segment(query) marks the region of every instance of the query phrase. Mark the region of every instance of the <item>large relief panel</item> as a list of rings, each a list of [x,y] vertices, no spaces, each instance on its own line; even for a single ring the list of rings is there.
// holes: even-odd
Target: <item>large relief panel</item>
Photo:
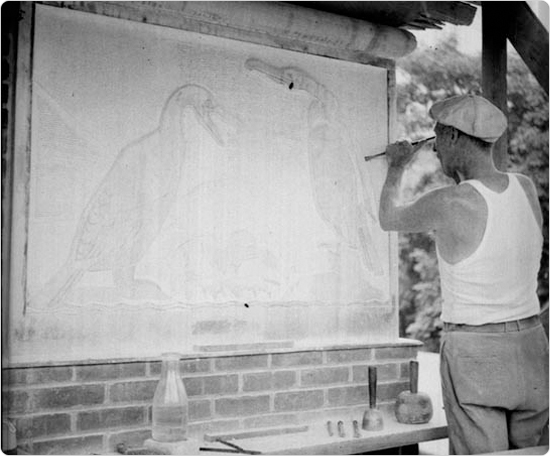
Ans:
[[[10,313],[14,361],[94,359],[154,356],[169,350],[188,352],[223,344],[283,342],[296,345],[336,341],[382,341],[397,333],[397,313],[391,302],[391,271],[388,234],[381,232],[377,217],[378,198],[385,172],[383,160],[365,163],[362,157],[383,150],[387,140],[387,70],[380,68],[335,60],[204,35],[37,5],[33,49],[31,150],[28,192],[28,226],[24,274],[25,302]]]

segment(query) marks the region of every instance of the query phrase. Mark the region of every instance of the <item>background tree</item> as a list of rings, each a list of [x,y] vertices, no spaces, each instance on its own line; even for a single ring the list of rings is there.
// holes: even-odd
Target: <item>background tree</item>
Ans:
[[[481,72],[479,56],[463,55],[457,51],[457,40],[452,38],[434,49],[420,50],[401,60],[397,70],[397,101],[398,123],[401,129],[398,136],[414,140],[433,134],[434,123],[427,112],[433,103],[451,96],[465,94],[481,94]],[[511,53],[508,59],[508,100],[509,120],[508,135],[509,171],[524,173],[533,179],[537,188],[544,218],[544,249],[539,276],[538,295],[542,306],[548,306],[548,98],[517,54]],[[400,234],[400,336],[418,339],[425,343],[425,350],[439,351],[439,337],[442,326],[440,318],[441,310],[441,298],[439,276],[432,232],[431,233]],[[453,183],[442,173],[438,160],[427,145],[418,155],[406,172],[402,195],[402,201],[410,201],[429,190]]]

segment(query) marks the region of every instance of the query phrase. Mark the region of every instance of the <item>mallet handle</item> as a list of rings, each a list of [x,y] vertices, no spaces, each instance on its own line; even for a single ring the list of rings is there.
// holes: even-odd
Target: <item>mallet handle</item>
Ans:
[[[368,366],[369,388],[369,403],[370,409],[376,409],[377,381],[377,368],[373,366]]]
[[[410,361],[410,389],[411,393],[416,394],[418,393],[418,381],[419,369],[419,365],[418,361]]]

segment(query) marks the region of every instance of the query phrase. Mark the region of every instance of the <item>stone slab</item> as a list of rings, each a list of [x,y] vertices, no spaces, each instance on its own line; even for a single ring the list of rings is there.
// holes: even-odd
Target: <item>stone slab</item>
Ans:
[[[447,426],[444,420],[438,418],[426,424],[414,425],[409,425],[398,423],[394,416],[388,413],[384,413],[384,428],[380,431],[365,431],[360,428],[358,437],[354,437],[351,418],[360,421],[361,416],[337,415],[329,417],[333,424],[333,429],[336,429],[336,423],[341,419],[344,424],[345,437],[339,437],[336,432],[330,437],[327,431],[326,420],[311,424],[308,431],[284,436],[273,436],[239,439],[239,446],[248,451],[259,451],[266,454],[313,454],[318,455],[351,454],[357,454],[385,449],[410,445],[425,441],[442,439],[447,437]],[[207,452],[201,452],[201,454],[215,454]]]
[[[165,454],[178,455],[195,455],[199,454],[199,441],[194,439],[188,439],[184,441],[174,442],[161,442],[151,439],[147,439],[144,443],[144,447],[148,449],[153,450],[161,451]]]

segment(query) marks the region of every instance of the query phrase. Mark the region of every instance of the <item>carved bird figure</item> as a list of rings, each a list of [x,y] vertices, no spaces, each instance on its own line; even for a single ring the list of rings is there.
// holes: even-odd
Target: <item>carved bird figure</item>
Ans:
[[[383,274],[377,251],[371,236],[371,231],[376,219],[371,201],[367,196],[346,132],[346,127],[342,123],[338,102],[334,94],[302,69],[295,67],[276,67],[258,59],[253,58],[246,61],[245,65],[249,70],[259,72],[278,84],[286,86],[289,90],[304,91],[313,98],[308,110],[308,154],[312,188],[318,214],[332,229],[343,243],[358,251],[365,267],[376,275]]]
[[[170,96],[165,104],[156,129],[123,148],[84,209],[77,226],[68,257],[63,265],[30,302],[29,306],[47,305],[60,300],[87,271],[112,271],[115,286],[124,297],[134,298],[142,296],[165,297],[158,286],[153,282],[135,279],[134,274],[137,265],[159,233],[176,199],[182,170],[189,147],[189,137],[196,135],[196,126],[202,126],[219,145],[224,146],[223,130],[218,122],[226,118],[225,110],[215,102],[213,95],[208,89],[196,84],[189,84],[179,88]]]

